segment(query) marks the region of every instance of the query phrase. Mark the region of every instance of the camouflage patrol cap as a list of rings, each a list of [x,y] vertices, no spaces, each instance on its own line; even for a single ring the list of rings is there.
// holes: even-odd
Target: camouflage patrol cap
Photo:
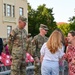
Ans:
[[[27,18],[23,16],[20,16],[19,19],[20,20],[24,22],[27,22]]]
[[[48,31],[49,30],[47,26],[48,25],[40,24],[40,28],[44,28],[43,29]]]

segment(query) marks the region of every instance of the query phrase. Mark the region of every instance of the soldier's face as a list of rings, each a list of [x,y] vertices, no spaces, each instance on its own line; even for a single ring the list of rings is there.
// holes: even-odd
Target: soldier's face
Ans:
[[[48,30],[45,30],[45,34],[47,34]]]
[[[48,31],[44,29],[43,28],[43,33],[46,35]]]
[[[20,27],[21,28],[23,29],[26,25],[26,23],[22,21],[19,21]]]

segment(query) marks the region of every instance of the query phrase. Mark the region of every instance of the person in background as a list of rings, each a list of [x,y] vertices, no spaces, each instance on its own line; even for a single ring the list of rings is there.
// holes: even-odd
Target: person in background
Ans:
[[[60,32],[62,36],[62,41],[61,41],[64,46],[65,49],[65,38],[63,32],[62,33],[61,29],[57,28],[56,30]]]
[[[44,42],[45,42],[49,39],[45,36],[47,34],[48,30],[48,29],[47,25],[41,24],[40,23],[39,31],[40,31],[38,35],[34,36],[33,40],[32,41],[33,45],[33,49],[34,53],[33,52],[34,56],[33,54],[35,61],[35,71],[34,75],[41,75],[40,68],[41,70],[40,65],[40,50]]]
[[[6,43],[4,46],[5,53],[8,55],[10,55],[9,51],[8,46]]]
[[[1,37],[0,40],[0,56],[3,50],[3,41]]]
[[[7,39],[5,39],[7,38],[3,39],[3,48],[4,46],[3,52],[7,54],[8,55],[10,55],[8,47]]]
[[[66,48],[66,53],[63,58],[65,58],[68,62],[69,74],[70,75],[75,75],[75,30],[74,32],[73,30],[69,32],[67,37],[68,43],[67,50]]]
[[[66,36],[65,38],[65,51],[64,51],[66,54],[66,49],[68,45],[68,40]]]
[[[64,60],[60,60],[59,63],[59,74],[62,75],[60,74],[64,75],[65,65],[66,67],[67,62]],[[64,51],[63,52],[67,51],[66,50],[66,42],[63,32],[62,33],[61,29],[57,28],[56,30],[60,32],[62,35],[62,41],[61,41],[63,45],[64,49],[63,48]]]
[[[43,45],[40,51],[41,57],[40,55],[41,67],[41,74],[44,75],[59,75],[59,61],[62,57],[64,54],[63,50],[64,48],[64,47],[61,41],[62,41],[62,35],[58,30],[54,30],[50,36],[47,42],[43,44]]]
[[[23,16],[20,16],[18,22],[18,26],[16,28],[12,30],[8,39],[8,45],[10,52],[10,53],[12,57],[11,71],[11,75],[26,75],[26,71],[25,73],[26,69],[25,62],[26,55],[25,51],[26,53],[26,45],[27,33],[25,29],[23,28],[25,28],[27,19]]]

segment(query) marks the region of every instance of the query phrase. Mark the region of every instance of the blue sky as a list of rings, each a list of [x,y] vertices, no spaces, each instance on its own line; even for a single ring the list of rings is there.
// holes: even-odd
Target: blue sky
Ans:
[[[70,16],[71,17],[75,15],[74,8],[75,10],[75,0],[28,0],[28,4],[29,2],[31,6],[33,9],[36,9],[39,5],[46,4],[46,7],[51,8],[53,8],[54,17],[56,22],[68,22]]]

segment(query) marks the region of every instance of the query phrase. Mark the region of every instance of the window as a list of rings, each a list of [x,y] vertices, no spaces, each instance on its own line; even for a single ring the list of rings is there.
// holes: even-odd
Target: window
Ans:
[[[15,17],[15,8],[16,7],[12,6],[12,17]]]
[[[19,15],[22,16],[23,14],[23,8],[20,7],[19,10]]]
[[[12,26],[7,26],[7,36],[8,38],[12,29]]]
[[[4,4],[4,16],[6,16],[6,4]]]
[[[5,2],[3,7],[4,9],[4,16],[15,17],[15,6],[13,5],[5,4]]]
[[[11,16],[11,5],[7,5],[7,16]]]

